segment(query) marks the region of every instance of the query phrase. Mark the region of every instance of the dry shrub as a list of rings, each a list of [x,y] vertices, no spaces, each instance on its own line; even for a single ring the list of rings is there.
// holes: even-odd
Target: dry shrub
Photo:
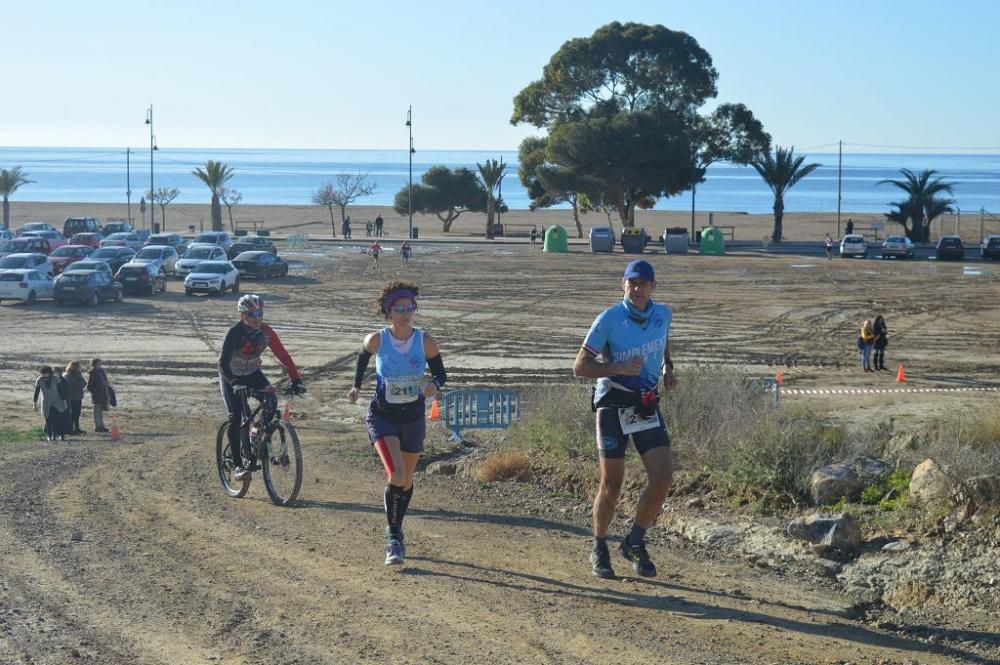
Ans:
[[[505,451],[490,456],[480,464],[478,472],[478,480],[485,482],[513,480],[518,481],[528,481],[531,477],[531,460],[525,453],[518,451]]]
[[[1000,474],[1000,415],[994,407],[978,411],[967,411],[957,412],[933,421],[926,430],[925,443],[916,452],[916,457],[933,459],[939,464],[949,469],[949,473],[958,483],[975,476]]]
[[[590,406],[590,388],[577,384],[567,385],[544,385],[525,391],[522,397],[522,418],[510,429],[509,436],[515,445],[549,454],[558,459],[572,459],[582,457],[593,457],[596,451],[594,416]]]

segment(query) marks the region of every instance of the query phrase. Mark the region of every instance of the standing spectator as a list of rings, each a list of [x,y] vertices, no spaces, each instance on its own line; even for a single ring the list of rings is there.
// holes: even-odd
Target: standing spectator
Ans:
[[[825,242],[824,240],[826,255],[828,260],[832,260],[833,248],[833,240],[829,233],[826,233]]]
[[[532,227],[530,234],[530,244],[533,248],[536,244],[536,242],[538,235],[538,231],[536,227]]]
[[[853,219],[849,218],[846,224],[846,234],[849,235],[853,233],[854,228],[854,224]]]
[[[65,441],[64,415],[69,409],[68,403],[64,396],[60,394],[61,379],[53,375],[53,369],[49,366],[41,366],[40,371],[40,376],[36,379],[33,398],[33,407],[36,412],[41,412],[44,419],[44,432],[48,441],[53,441],[58,437]],[[43,399],[39,407],[39,395]]]
[[[380,213],[375,220],[375,231],[376,237],[382,237],[383,233],[384,221]]]
[[[371,220],[366,220],[365,227],[366,233],[366,237],[370,237],[372,236],[373,226]]]
[[[409,241],[404,241],[400,249],[401,265],[405,267],[408,263],[412,255],[412,248]]]
[[[874,345],[874,366],[875,371],[887,370],[884,363],[885,357],[885,351],[888,341],[886,324],[882,315],[877,315],[873,323]]]
[[[68,400],[70,405],[71,417],[71,428],[69,433],[75,435],[87,433],[80,428],[80,419],[82,407],[82,403],[87,382],[80,369],[80,364],[78,360],[73,360],[67,366],[65,372],[65,377],[68,387]]]
[[[868,372],[875,372],[871,367],[871,354],[875,337],[871,320],[865,320],[862,325],[858,339],[858,347],[861,353],[863,371]]]
[[[349,214],[343,221],[342,226],[342,234],[345,239],[351,239],[351,222]]]
[[[92,358],[92,366],[86,386],[91,395],[94,406],[94,412],[95,432],[106,433],[110,431],[104,425],[103,412],[110,410],[112,390],[100,358]]]

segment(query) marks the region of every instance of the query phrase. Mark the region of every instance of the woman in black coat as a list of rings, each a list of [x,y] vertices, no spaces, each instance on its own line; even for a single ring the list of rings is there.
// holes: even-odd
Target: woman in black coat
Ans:
[[[873,325],[873,331],[875,336],[874,345],[874,368],[876,371],[887,370],[885,366],[885,351],[888,341],[887,327],[883,317],[879,314],[875,319]]]

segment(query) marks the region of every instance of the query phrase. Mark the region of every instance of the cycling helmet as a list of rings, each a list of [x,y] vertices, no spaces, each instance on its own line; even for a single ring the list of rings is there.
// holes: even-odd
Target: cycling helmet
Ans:
[[[263,301],[261,297],[255,294],[248,294],[241,297],[238,302],[238,311],[241,313],[253,312],[263,309]]]

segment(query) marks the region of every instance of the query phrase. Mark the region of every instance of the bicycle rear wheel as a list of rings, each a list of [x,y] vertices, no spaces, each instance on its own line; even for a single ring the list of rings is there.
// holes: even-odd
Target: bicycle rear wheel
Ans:
[[[261,454],[261,463],[266,489],[273,503],[279,506],[292,506],[296,501],[302,485],[303,469],[301,447],[294,425],[280,421],[271,433],[267,446],[266,454]]]
[[[238,482],[233,476],[233,471],[237,465],[233,460],[227,433],[229,421],[227,420],[220,425],[217,436],[216,447],[216,459],[218,475],[224,491],[231,497],[240,498],[247,493],[250,483],[249,478]]]

